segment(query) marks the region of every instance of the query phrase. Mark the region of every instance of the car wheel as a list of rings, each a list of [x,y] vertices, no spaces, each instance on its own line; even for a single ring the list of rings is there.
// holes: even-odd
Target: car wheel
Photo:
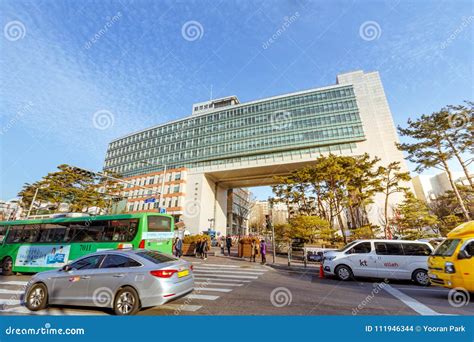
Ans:
[[[27,294],[25,299],[27,308],[32,311],[36,311],[44,309],[47,307],[48,298],[48,294],[46,286],[41,283],[32,285]]]
[[[426,270],[419,269],[414,272],[412,276],[413,281],[418,285],[423,286],[428,286],[430,283],[428,275]]]
[[[115,298],[114,305],[114,311],[116,315],[132,315],[136,314],[139,310],[140,306],[140,302],[139,297],[137,293],[133,288],[129,287],[125,287],[120,289],[117,294]]]
[[[13,270],[12,272],[13,265],[13,261],[11,257],[6,257],[3,262],[2,267],[2,275],[7,276],[13,275]]]
[[[339,280],[345,281],[349,280],[353,278],[353,274],[351,268],[345,265],[341,265],[336,267],[335,272],[336,275]]]

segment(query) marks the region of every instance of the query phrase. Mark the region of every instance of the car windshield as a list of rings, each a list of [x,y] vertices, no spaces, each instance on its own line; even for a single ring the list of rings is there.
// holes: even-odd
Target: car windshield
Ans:
[[[152,251],[143,251],[145,252],[141,252],[137,253],[137,255],[152,262],[156,264],[158,264],[171,261],[175,261],[176,259],[172,257],[156,252]]]
[[[460,239],[447,239],[440,245],[438,247],[433,254],[433,255],[438,256],[452,256],[458,245],[460,241]]]
[[[342,252],[352,247],[353,246],[358,242],[360,241],[355,240],[357,241],[354,241],[344,246],[343,248],[335,250],[338,252]]]

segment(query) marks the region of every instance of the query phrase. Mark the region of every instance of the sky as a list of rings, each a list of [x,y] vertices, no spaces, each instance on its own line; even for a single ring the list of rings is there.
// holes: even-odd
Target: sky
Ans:
[[[64,163],[95,170],[102,169],[108,142],[134,131],[190,115],[193,103],[234,94],[243,102],[276,95],[335,84],[336,74],[355,70],[379,71],[396,125],[405,125],[408,118],[435,111],[448,104],[460,104],[464,100],[473,100],[473,50],[474,14],[472,1],[310,1],[304,0],[240,1],[163,1],[159,0],[83,1],[64,0],[46,1],[0,0],[0,81],[0,200],[13,199],[24,184],[34,182]],[[269,187],[253,189],[258,199],[266,199],[271,193]]]

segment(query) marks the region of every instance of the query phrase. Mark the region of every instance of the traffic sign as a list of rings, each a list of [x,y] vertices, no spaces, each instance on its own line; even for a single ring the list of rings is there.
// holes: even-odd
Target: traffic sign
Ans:
[[[160,208],[160,213],[162,214],[166,214],[166,208]]]
[[[156,198],[152,197],[146,199],[145,198],[144,203],[154,203],[156,200]]]

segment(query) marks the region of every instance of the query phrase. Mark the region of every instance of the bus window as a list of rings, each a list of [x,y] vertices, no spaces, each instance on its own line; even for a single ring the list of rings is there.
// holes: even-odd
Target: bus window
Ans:
[[[10,226],[10,228],[7,237],[6,242],[9,244],[15,243],[19,243],[21,241],[21,237],[23,226]]]
[[[171,230],[171,218],[163,216],[148,216],[148,231],[151,232],[170,232]]]
[[[48,224],[43,224],[40,230],[40,234],[38,240],[36,241],[41,242],[63,242],[65,238],[67,227],[63,224],[54,224],[46,223]]]
[[[116,220],[110,221],[110,228],[111,232],[113,229],[112,241],[120,241],[129,242],[133,240],[136,235],[138,227],[138,222],[137,218],[132,220]]]
[[[3,226],[0,226],[0,244],[2,244],[4,240],[7,230],[7,227]]]

